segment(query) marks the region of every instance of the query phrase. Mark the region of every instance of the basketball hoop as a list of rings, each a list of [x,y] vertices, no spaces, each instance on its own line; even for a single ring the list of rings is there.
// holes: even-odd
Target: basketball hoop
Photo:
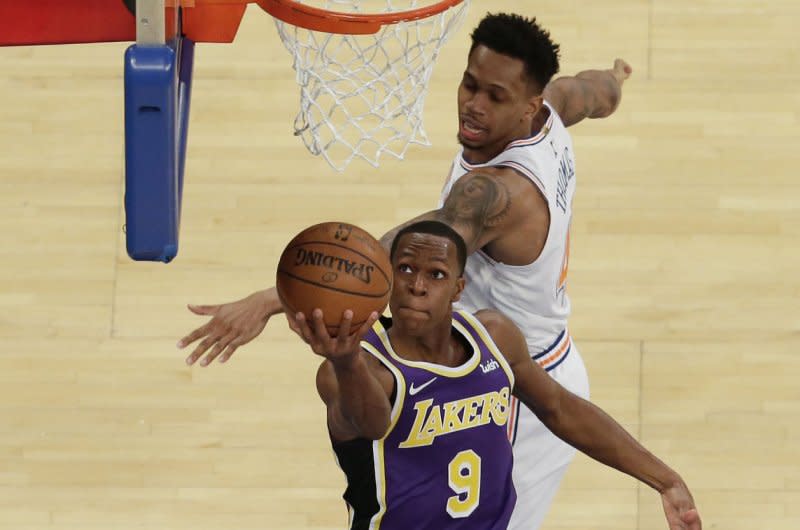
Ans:
[[[377,167],[383,153],[402,159],[410,144],[431,145],[424,130],[422,115],[428,83],[441,46],[460,25],[468,8],[469,0],[444,0],[420,7],[421,0],[258,0],[259,6],[273,16],[282,42],[293,57],[293,65],[300,90],[300,109],[294,121],[294,134],[301,137],[310,153],[323,156],[334,169],[341,171],[354,159],[359,158]]]

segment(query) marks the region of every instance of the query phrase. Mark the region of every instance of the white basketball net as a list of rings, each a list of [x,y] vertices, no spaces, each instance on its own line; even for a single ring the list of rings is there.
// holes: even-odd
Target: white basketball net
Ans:
[[[409,144],[430,145],[423,126],[423,106],[429,80],[441,46],[452,32],[459,27],[468,8],[469,0],[465,0],[441,13],[424,19],[387,25],[373,35],[341,35],[309,30],[275,19],[278,31],[285,46],[293,56],[293,66],[300,89],[300,110],[294,121],[295,135],[301,137],[308,150],[315,155],[322,155],[335,170],[342,171],[353,159],[360,158],[376,167],[383,152],[402,160]],[[302,2],[334,11],[371,14],[404,11],[426,5],[415,0],[302,0]]]

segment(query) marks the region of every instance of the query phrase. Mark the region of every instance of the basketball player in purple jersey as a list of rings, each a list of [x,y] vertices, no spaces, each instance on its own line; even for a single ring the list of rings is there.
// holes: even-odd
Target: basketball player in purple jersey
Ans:
[[[630,75],[630,67],[619,59],[611,70],[589,71],[551,81],[558,68],[558,47],[535,21],[515,15],[498,14],[485,17],[474,31],[468,61],[458,92],[459,125],[458,138],[462,147],[454,160],[440,200],[440,209],[422,216],[446,221],[466,239],[469,256],[466,270],[467,286],[458,307],[471,312],[486,308],[501,310],[523,331],[531,356],[559,383],[580,397],[589,398],[588,376],[580,354],[566,324],[571,308],[566,286],[569,260],[569,233],[576,182],[576,167],[572,142],[566,127],[583,119],[609,116],[617,108],[624,80]],[[513,400],[508,432],[515,450],[514,478],[519,498],[510,528],[514,530],[538,530],[574,454],[574,449],[554,436],[533,414]],[[192,364],[208,351],[201,364],[205,365],[217,358],[225,362],[239,346],[255,338],[272,315],[282,311],[274,289],[267,289],[234,303],[217,306],[190,307],[195,313],[213,315],[212,320],[179,341],[180,348],[202,339],[186,362]],[[392,241],[394,230],[384,237],[384,244]]]
[[[464,290],[465,242],[449,225],[436,221],[420,221],[400,231],[391,250],[394,283],[390,303],[392,318],[379,318],[375,312],[356,334],[350,335],[352,312],[345,311],[339,337],[329,337],[319,308],[308,322],[303,314],[289,315],[290,324],[310,345],[314,352],[326,358],[317,372],[317,389],[327,408],[328,427],[337,459],[348,480],[344,496],[349,508],[349,527],[354,530],[506,530],[516,498],[512,478],[512,447],[506,435],[512,393],[552,431],[593,458],[638,478],[660,492],[670,530],[701,530],[701,522],[690,493],[680,476],[640,445],[602,410],[558,385],[529,355],[526,339],[511,321],[492,309],[472,313],[452,310]]]

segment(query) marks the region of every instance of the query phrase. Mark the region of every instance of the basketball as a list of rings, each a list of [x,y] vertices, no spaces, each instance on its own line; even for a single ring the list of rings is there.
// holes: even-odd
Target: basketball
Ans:
[[[285,311],[292,313],[303,312],[309,321],[314,308],[322,309],[325,323],[330,336],[337,335],[342,313],[348,309],[354,311],[350,332],[355,332],[368,318],[373,311],[381,312],[387,307],[392,285],[392,270],[388,255],[379,242],[366,231],[354,225],[338,222],[326,222],[306,228],[291,240],[282,253],[278,265],[276,282],[277,292]]]

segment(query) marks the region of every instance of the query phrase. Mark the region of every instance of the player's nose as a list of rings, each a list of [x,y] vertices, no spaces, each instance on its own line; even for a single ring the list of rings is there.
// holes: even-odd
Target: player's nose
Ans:
[[[469,114],[477,117],[482,116],[485,112],[485,98],[482,97],[482,93],[478,91],[469,98],[465,103],[465,111]]]
[[[423,276],[422,274],[416,274],[410,283],[411,290],[414,294],[421,295],[426,293],[426,287]]]

